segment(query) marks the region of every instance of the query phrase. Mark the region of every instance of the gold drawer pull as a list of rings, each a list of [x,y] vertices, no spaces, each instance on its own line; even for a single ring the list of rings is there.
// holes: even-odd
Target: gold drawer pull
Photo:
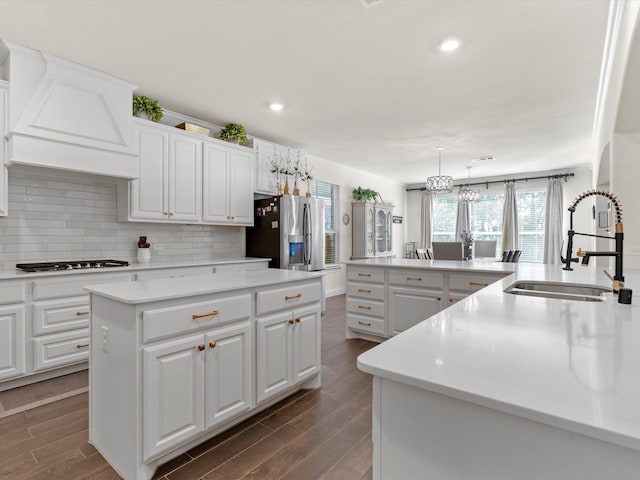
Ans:
[[[358,324],[367,326],[371,326],[371,323],[361,322],[363,321],[358,321]]]
[[[436,298],[437,301],[441,301],[443,299],[439,296],[437,297]]]
[[[469,284],[469,286],[478,286],[485,287],[489,285],[488,283],[474,282],[470,281]]]
[[[212,311],[204,314],[194,314],[192,315],[192,319],[197,319],[211,316],[215,316],[219,314],[219,311],[215,310]]]
[[[406,280],[409,281],[422,281],[422,278],[420,277],[406,277]]]
[[[214,348],[216,347],[216,343],[217,342],[213,341],[209,343],[210,348]]]
[[[371,277],[371,274],[367,273],[358,273],[358,276],[361,277]]]
[[[197,346],[199,347],[197,347],[199,351],[203,351],[205,349],[205,345],[203,344],[199,345]]]
[[[75,347],[78,349],[88,348],[89,346],[89,344],[79,344]]]
[[[295,318],[295,322],[298,323],[302,322],[301,321],[301,319],[302,318],[299,317]]]
[[[294,319],[290,319],[289,322],[289,324],[294,324]]]
[[[371,310],[371,306],[368,306],[358,305],[358,308],[367,310]]]
[[[371,290],[367,289],[364,289],[360,288],[359,287],[358,292],[367,293],[371,293]]]
[[[454,298],[449,298],[449,302],[453,303],[455,300]]]
[[[301,298],[302,297],[302,293],[299,293],[293,296],[285,296],[285,301],[287,301]]]
[[[91,312],[87,311],[78,311],[80,312],[76,312],[76,316],[80,316],[87,315]]]

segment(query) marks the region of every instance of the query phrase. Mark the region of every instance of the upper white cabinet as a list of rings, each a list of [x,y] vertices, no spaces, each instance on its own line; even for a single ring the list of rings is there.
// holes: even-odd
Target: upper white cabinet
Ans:
[[[141,120],[136,122],[135,131],[136,147],[140,157],[139,179],[118,186],[118,220],[184,223],[199,223],[201,218],[202,141],[185,134],[174,132],[166,127],[145,124]]]
[[[0,149],[0,217],[8,215],[8,175],[5,163],[5,157],[6,143],[3,139]],[[0,81],[0,133],[4,139],[6,135],[6,121],[8,113],[7,104],[7,83]]]
[[[7,164],[23,164],[70,170],[126,178],[136,178],[138,174],[137,156],[133,147],[131,102],[135,85],[112,76],[48,54],[5,41],[0,46],[0,68],[2,79],[10,82],[9,97]]]
[[[243,147],[238,147],[205,140],[204,144],[203,167],[203,223],[246,225],[253,225],[253,194],[251,189],[252,181],[252,166],[255,160],[254,152]]]

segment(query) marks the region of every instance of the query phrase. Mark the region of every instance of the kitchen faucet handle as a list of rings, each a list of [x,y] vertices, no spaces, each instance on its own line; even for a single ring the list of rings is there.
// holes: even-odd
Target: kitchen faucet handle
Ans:
[[[612,283],[612,288],[614,293],[618,293],[620,289],[624,287],[624,283],[623,281],[615,280],[613,276],[606,270],[603,270],[603,272],[609,279]]]

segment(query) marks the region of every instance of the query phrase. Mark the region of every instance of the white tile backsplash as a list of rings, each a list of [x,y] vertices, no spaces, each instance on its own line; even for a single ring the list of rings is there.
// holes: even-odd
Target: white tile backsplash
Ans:
[[[9,216],[0,220],[0,268],[13,269],[16,263],[73,259],[110,258],[136,262],[138,236],[146,235],[152,246],[151,261],[198,261],[216,258],[235,258],[245,256],[244,227],[116,222],[116,184],[100,183],[99,177],[77,176],[72,180],[49,178],[39,170],[13,172],[9,168]],[[153,248],[157,244],[163,244],[163,249],[157,250]]]

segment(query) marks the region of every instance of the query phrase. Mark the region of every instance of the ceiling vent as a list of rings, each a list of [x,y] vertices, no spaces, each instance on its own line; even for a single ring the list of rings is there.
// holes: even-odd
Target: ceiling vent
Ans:
[[[360,2],[364,8],[369,8],[378,4],[382,2],[382,0],[360,0]]]
[[[483,156],[477,157],[471,159],[471,162],[474,163],[478,163],[482,162],[495,160],[495,157],[492,155],[487,155]]]

